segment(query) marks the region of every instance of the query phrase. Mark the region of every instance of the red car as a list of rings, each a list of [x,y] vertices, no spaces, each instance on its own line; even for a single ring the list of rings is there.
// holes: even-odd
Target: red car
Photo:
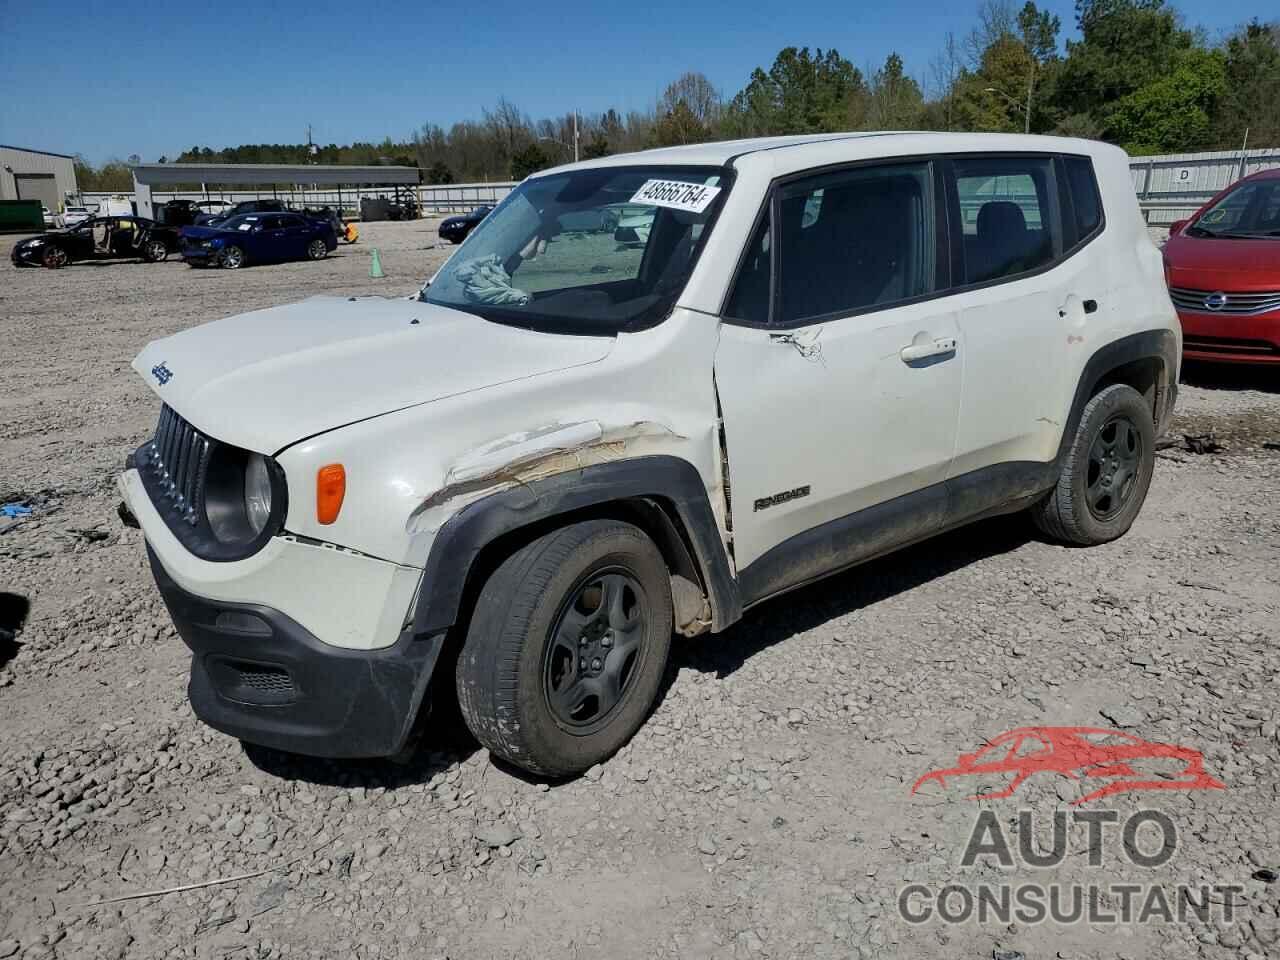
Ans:
[[[1034,773],[1060,774],[1076,780],[1094,778],[1111,781],[1071,802],[1075,806],[1121,792],[1174,789],[1224,789],[1224,783],[1205,772],[1202,753],[1191,748],[1152,742],[1121,731],[1088,727],[1023,727],[998,735],[977,751],[961,755],[956,766],[929,771],[915,782],[912,793],[931,780],[943,785],[951,778],[972,776],[987,779],[1012,776],[1005,788],[975,795],[971,799],[996,799],[1010,796]],[[1143,769],[1154,761],[1157,766],[1172,766],[1159,775]]]
[[[1242,363],[1280,363],[1280,169],[1272,169],[1240,180],[1212,199],[1189,219],[1173,224],[1164,252],[1167,282],[1184,331],[1184,355],[1187,359]]]

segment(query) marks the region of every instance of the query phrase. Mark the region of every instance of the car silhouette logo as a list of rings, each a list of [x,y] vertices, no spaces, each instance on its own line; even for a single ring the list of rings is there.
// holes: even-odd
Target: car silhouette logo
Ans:
[[[1119,793],[1152,790],[1226,789],[1223,783],[1205,771],[1203,755],[1193,748],[1151,742],[1118,730],[1088,727],[1023,727],[1001,734],[973,753],[961,754],[955,766],[930,771],[916,781],[910,793],[914,794],[929,781],[944,785],[950,777],[1013,775],[1006,788],[973,795],[970,799],[985,800],[1009,797],[1034,773],[1048,773],[1080,780],[1095,778],[1112,781],[1071,802],[1075,806]],[[1145,776],[1134,769],[1135,762],[1172,761],[1182,769],[1163,776]]]
[[[166,385],[173,376],[172,370],[171,372],[164,361],[152,367],[151,371],[152,375],[156,378],[160,386]]]
[[[1206,296],[1204,300],[1204,305],[1208,310],[1218,311],[1224,308],[1228,302],[1228,296],[1223,292],[1214,292]]]

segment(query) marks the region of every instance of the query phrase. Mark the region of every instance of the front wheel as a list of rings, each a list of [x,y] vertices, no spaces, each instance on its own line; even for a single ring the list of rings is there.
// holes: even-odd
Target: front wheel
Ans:
[[[306,252],[308,259],[313,260],[319,260],[324,258],[327,254],[327,247],[325,243],[322,239],[315,239],[309,243]]]
[[[1057,540],[1078,545],[1097,545],[1121,537],[1134,522],[1145,499],[1154,469],[1154,423],[1151,409],[1141,395],[1129,385],[1117,384],[1100,391],[1085,407],[1056,487],[1045,499],[1031,509],[1031,517],[1041,531]]]
[[[243,250],[237,246],[229,246],[222,251],[219,260],[220,265],[227,269],[238,269],[244,265],[245,259]]]
[[[51,269],[58,269],[66,265],[71,261],[65,249],[60,246],[54,244],[47,247],[42,256],[42,262],[45,267]]]
[[[164,261],[168,255],[168,247],[163,241],[154,239],[147,242],[143,248],[143,256],[146,261],[154,263]]]
[[[618,751],[641,726],[656,697],[666,663],[672,632],[672,606],[669,574],[660,552],[647,535],[635,526],[610,520],[591,520],[556,530],[521,548],[499,566],[481,589],[455,673],[459,705],[470,730],[492,753],[535,774],[557,777],[580,773]]]

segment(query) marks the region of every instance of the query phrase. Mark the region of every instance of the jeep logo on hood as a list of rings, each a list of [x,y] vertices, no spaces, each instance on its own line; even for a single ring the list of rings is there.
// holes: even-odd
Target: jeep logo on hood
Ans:
[[[173,374],[168,368],[166,362],[160,362],[151,368],[151,372],[158,382],[160,386],[165,386],[173,376]]]

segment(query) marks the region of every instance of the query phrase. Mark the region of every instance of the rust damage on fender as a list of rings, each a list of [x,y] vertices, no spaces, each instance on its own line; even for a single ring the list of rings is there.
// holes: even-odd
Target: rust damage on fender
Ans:
[[[408,528],[411,533],[433,528],[434,509],[462,498],[477,499],[476,494],[482,495],[595,464],[637,455],[636,448],[647,442],[688,439],[665,425],[652,421],[637,421],[623,425],[605,427],[597,420],[559,423],[506,435],[474,449],[458,459],[447,472],[443,486],[425,499],[409,517]]]

